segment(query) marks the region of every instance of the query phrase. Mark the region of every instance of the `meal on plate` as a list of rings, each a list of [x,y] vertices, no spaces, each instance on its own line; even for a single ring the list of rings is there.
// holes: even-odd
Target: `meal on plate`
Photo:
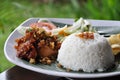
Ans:
[[[17,57],[28,61],[31,63],[50,64],[54,63],[52,62],[57,62],[58,67],[61,67],[67,69],[65,70],[79,71],[81,70],[85,72],[105,71],[109,68],[114,65],[114,54],[113,56],[111,45],[109,40],[103,36],[98,33],[97,32],[94,28],[92,28],[91,24],[87,21],[82,18],[79,19],[79,20],[73,23],[73,25],[69,26],[66,25],[61,28],[56,27],[54,24],[47,20],[41,20],[35,23],[34,23],[27,27],[20,27],[19,26],[18,31],[24,35],[16,40],[16,43],[15,48],[17,52]]]

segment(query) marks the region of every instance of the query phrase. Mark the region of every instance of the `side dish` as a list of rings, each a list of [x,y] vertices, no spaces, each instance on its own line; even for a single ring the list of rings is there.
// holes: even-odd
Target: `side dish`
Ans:
[[[110,35],[112,36],[108,37],[108,40],[112,48],[113,54],[116,55],[120,53],[120,34],[116,34],[114,35]]]
[[[109,68],[114,64],[114,56],[113,56],[111,47],[108,42],[107,39],[100,35],[96,33],[89,32],[85,32],[83,33],[75,33],[70,35],[63,41],[60,49],[59,52],[57,59],[58,63],[64,68],[75,71],[81,71],[81,70],[85,72],[103,71],[105,71]],[[82,36],[83,35],[85,36]]]

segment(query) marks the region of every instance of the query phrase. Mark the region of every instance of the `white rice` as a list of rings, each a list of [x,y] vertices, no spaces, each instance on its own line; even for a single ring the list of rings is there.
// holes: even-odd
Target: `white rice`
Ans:
[[[76,71],[83,70],[85,72],[94,72],[95,70],[99,71],[103,71],[107,69],[109,67],[114,63],[114,56],[113,56],[111,48],[106,38],[96,33],[94,33],[94,39],[81,39],[81,38],[76,36],[76,34],[72,34],[65,39],[62,44],[58,54],[57,61],[65,68],[72,69],[70,70]]]

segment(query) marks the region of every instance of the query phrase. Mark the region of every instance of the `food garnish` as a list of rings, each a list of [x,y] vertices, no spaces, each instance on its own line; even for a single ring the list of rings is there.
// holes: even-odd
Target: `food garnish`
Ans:
[[[82,18],[79,19],[79,20],[73,23],[73,25],[69,26],[65,25],[64,27],[60,28],[53,29],[52,32],[53,35],[57,35],[59,38],[59,40],[63,41],[66,37],[66,36],[70,35],[74,33],[87,32],[91,32],[89,33],[93,32],[97,32],[96,31],[87,20],[85,20]]]
[[[82,32],[76,35],[77,36],[84,39],[94,39],[94,33],[92,32]]]

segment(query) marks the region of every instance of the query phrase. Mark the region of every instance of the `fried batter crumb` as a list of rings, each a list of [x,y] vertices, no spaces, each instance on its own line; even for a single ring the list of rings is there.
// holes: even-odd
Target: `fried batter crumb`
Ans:
[[[93,32],[83,32],[76,35],[77,36],[84,39],[94,39],[94,35]]]

